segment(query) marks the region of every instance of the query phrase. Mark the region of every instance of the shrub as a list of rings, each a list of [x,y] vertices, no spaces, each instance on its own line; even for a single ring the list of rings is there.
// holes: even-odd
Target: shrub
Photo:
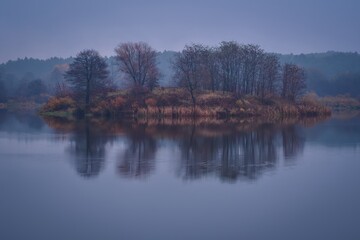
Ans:
[[[314,92],[310,92],[306,94],[302,97],[302,103],[305,105],[312,106],[316,106],[320,105],[319,99],[318,95]]]
[[[95,106],[94,106],[90,109],[91,113],[95,115],[96,116],[104,115],[108,113],[109,103],[107,101],[103,100],[98,102],[97,102]]]
[[[124,97],[120,96],[116,97],[110,101],[110,103],[109,108],[112,110],[116,110],[114,111],[122,109],[124,106],[126,101]]]
[[[146,106],[151,107],[155,107],[157,105],[157,101],[153,98],[147,98],[145,101]]]
[[[52,97],[54,98],[50,98],[48,102],[42,107],[42,111],[45,112],[60,111],[64,111],[73,108],[75,108],[76,105],[74,100],[72,98],[68,97]]]

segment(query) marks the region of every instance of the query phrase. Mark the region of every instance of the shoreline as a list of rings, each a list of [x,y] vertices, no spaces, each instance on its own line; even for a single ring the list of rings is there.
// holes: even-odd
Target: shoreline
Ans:
[[[53,97],[39,110],[39,114],[45,116],[68,117],[93,117],[123,119],[123,118],[142,119],[152,118],[157,119],[168,118],[172,119],[187,118],[203,118],[222,119],[256,117],[275,118],[305,116],[331,116],[331,109],[323,105],[317,101],[307,101],[291,102],[275,96],[272,97],[262,98],[251,96],[242,96],[238,97],[228,93],[204,91],[197,93],[195,107],[192,101],[191,97],[185,89],[177,88],[159,88],[152,92],[138,93],[134,93],[130,91],[120,91],[111,93],[97,100],[86,114],[73,98],[68,96],[62,97]]]

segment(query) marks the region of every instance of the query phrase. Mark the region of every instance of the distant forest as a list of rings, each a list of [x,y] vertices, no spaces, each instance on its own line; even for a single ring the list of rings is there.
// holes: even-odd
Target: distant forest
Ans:
[[[281,63],[291,63],[304,67],[307,80],[307,90],[316,92],[319,96],[332,95],[342,95],[346,94],[360,98],[360,54],[356,53],[327,52],[325,53],[301,54],[300,55],[286,54],[287,55],[277,54]],[[28,58],[9,61],[0,65],[0,103],[10,98],[25,98],[45,93],[54,93],[56,85],[64,80],[64,74],[68,68],[68,64],[72,62],[74,58],[53,58],[43,60]],[[178,52],[170,51],[166,51],[157,53],[157,62],[161,75],[159,86],[175,86],[173,79],[174,71],[172,64],[176,58]],[[121,78],[116,61],[114,57],[106,58],[109,68],[110,76],[119,87],[127,87],[122,85]]]

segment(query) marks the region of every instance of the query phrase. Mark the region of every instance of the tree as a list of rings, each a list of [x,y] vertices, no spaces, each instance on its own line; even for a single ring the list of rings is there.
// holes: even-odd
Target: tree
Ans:
[[[126,79],[132,83],[133,87],[147,87],[151,90],[158,85],[158,81],[160,77],[160,73],[157,66],[156,61],[156,51],[151,48],[147,43],[139,42],[137,43],[124,43],[119,45],[115,50],[116,54],[116,58],[118,62],[120,71],[125,74]]]
[[[260,76],[257,87],[257,95],[258,95],[262,98],[263,98],[267,95],[275,95],[277,82],[279,79],[279,71],[280,67],[279,60],[277,56],[273,54],[267,54],[263,57],[260,72]]]
[[[28,97],[28,87],[30,82],[36,79],[33,73],[31,72],[26,72],[23,76],[19,82],[19,83],[16,89],[15,96],[13,96],[17,99],[23,99],[27,97]]]
[[[303,92],[306,87],[305,78],[305,73],[304,69],[294,64],[285,64],[283,68],[282,85],[282,97],[287,99],[291,101],[296,101],[296,100]]]
[[[241,92],[242,94],[259,95],[260,70],[263,62],[264,56],[264,51],[257,45],[248,44],[250,45],[245,45],[241,47],[242,67],[242,76],[241,87],[242,85]]]
[[[232,91],[241,92],[241,86],[239,85],[241,66],[241,49],[240,45],[236,42],[230,41],[232,42],[222,42],[218,48],[219,68],[219,74],[221,78],[221,86],[223,92],[228,91]]]
[[[50,74],[48,81],[47,80],[48,84],[49,92],[54,93],[56,93],[58,85],[64,85],[65,83],[64,75],[69,68],[69,65],[67,64],[56,64]]]
[[[203,86],[203,81],[206,70],[205,64],[204,66],[203,61],[202,55],[204,51],[204,47],[201,45],[197,45],[195,44],[190,46],[186,45],[184,49],[176,58],[173,66],[174,68],[175,74],[174,76],[179,86],[185,87],[191,95],[193,105],[193,109],[195,110],[196,102],[196,91]]]
[[[101,57],[97,51],[93,50],[83,50],[75,56],[73,63],[69,64],[69,68],[66,72],[64,77],[71,86],[76,98],[81,102],[84,107],[85,112],[88,112],[92,104],[94,98],[105,92],[111,87],[111,83],[108,77],[107,63],[106,63],[105,59]]]
[[[7,93],[5,85],[2,80],[1,77],[1,71],[0,74],[0,103],[6,102],[7,100]]]
[[[8,74],[4,74],[2,78],[4,85],[6,89],[6,93],[7,98],[13,97],[17,97],[19,94],[18,90],[19,80],[15,75],[16,74],[10,73],[6,73]]]
[[[42,80],[40,79],[36,79],[31,81],[27,84],[26,95],[27,97],[31,97],[40,95],[41,94],[46,92],[46,87]]]
[[[204,68],[203,79],[202,84],[204,89],[210,90],[213,91],[220,90],[220,83],[221,85],[219,74],[219,67],[218,50],[217,48],[213,48],[205,46],[201,46],[201,61]]]

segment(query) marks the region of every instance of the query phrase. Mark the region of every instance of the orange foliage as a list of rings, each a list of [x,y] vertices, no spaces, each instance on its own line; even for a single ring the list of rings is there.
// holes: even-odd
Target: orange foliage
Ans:
[[[56,111],[60,111],[67,110],[71,108],[75,108],[75,102],[72,98],[68,97],[52,97],[54,98],[50,98],[48,102],[42,107],[42,111],[47,112]]]
[[[153,98],[147,98],[145,101],[145,102],[148,107],[155,107],[157,105],[157,101]]]
[[[120,96],[118,96],[116,97],[110,101],[110,105],[109,107],[114,110],[118,110],[123,108],[125,104],[126,101],[124,97]]]

